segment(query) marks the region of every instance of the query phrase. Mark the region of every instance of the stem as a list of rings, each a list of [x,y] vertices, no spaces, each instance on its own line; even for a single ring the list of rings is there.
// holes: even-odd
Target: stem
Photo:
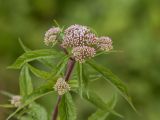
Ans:
[[[65,75],[65,81],[68,81],[70,77],[73,70],[75,64],[75,60],[74,60],[71,58],[70,58],[67,64],[67,69]]]
[[[58,111],[58,106],[62,98],[62,96],[58,96],[58,99],[55,107],[54,110],[52,117],[52,120],[56,120],[57,119]]]
[[[75,60],[71,58],[70,58],[67,64],[67,67],[64,79],[66,79],[64,80],[68,82],[72,72],[75,64]],[[58,115],[58,108],[60,101],[61,103],[62,96],[58,96],[58,99],[55,107],[54,110],[52,118],[52,120],[56,120]]]

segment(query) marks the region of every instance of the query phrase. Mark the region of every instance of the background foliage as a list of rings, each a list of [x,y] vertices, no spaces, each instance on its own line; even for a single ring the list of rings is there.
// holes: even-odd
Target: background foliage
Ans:
[[[159,120],[160,116],[160,88],[160,63],[159,65],[160,57],[160,4],[160,0],[93,0],[80,0],[82,1],[74,0],[0,0],[0,73],[0,90],[10,91],[13,93],[19,93],[18,78],[19,71],[6,70],[6,66],[10,65],[23,51],[18,43],[18,38],[20,37],[28,47],[33,49],[40,48],[44,48],[43,41],[44,32],[51,26],[53,25],[53,19],[56,19],[60,25],[66,25],[66,26],[77,23],[90,26],[97,31],[99,35],[109,35],[113,40],[115,49],[124,51],[123,52],[100,56],[96,59],[102,64],[105,64],[109,68],[123,80],[127,83],[130,93],[133,98],[133,102],[141,114],[141,116],[137,116],[122,97],[118,96],[118,103],[115,110],[124,115],[126,120]],[[90,86],[93,90],[100,94],[103,99],[106,100],[115,93],[115,90],[101,80],[93,82]],[[76,104],[78,108],[77,112],[79,120],[84,119],[92,113],[95,109],[92,105],[87,102],[79,100],[79,98],[75,96]],[[56,100],[56,94],[52,93],[37,101],[40,103],[51,113],[53,108],[53,104]],[[9,111],[4,109],[0,109],[0,119],[5,119]],[[8,99],[0,94],[0,103],[4,103]],[[115,116],[110,115],[108,119],[113,120],[122,119]],[[41,83],[37,80],[34,84],[34,87]],[[38,68],[43,66],[37,64]]]

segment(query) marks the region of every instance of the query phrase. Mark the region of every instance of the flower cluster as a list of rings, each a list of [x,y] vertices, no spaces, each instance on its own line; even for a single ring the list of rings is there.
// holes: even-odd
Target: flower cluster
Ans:
[[[103,36],[104,37],[100,37],[98,40],[98,45],[97,43],[98,48],[105,51],[109,51],[109,50],[113,49],[112,42],[111,38]]]
[[[16,96],[12,96],[11,100],[11,104],[15,106],[16,107],[22,106],[21,105],[21,98],[22,100],[21,96],[15,95]]]
[[[85,59],[89,58],[94,57],[94,56],[96,53],[95,49],[93,47],[83,46],[80,46],[73,48],[72,53],[75,58],[75,60],[80,62],[81,63],[85,61]]]
[[[74,57],[76,61],[80,62],[84,62],[86,59],[91,58],[95,56],[97,50],[109,51],[110,50],[113,48],[112,45],[112,40],[108,37],[101,37],[99,38],[93,33],[91,31],[88,27],[80,25],[72,25],[66,29],[64,35],[64,39],[62,43],[62,46],[65,48],[72,48],[72,52],[73,56]]]
[[[52,45],[56,43],[56,41],[57,37],[61,30],[59,27],[53,27],[49,29],[45,34],[44,41],[45,45],[49,46],[47,45],[51,44],[52,44]]]
[[[64,35],[64,39],[62,43],[62,46],[66,48],[69,47],[74,47],[83,46],[95,44],[96,38],[95,34],[91,33],[90,29],[85,26],[79,25],[71,25],[70,27],[66,29]]]
[[[61,46],[66,49],[71,48],[71,52],[73,56],[74,59],[79,62],[85,62],[86,59],[94,57],[96,53],[98,50],[105,51],[111,51],[109,50],[113,49],[112,42],[111,38],[105,36],[99,37],[98,37],[86,26],[79,25],[75,24],[76,25],[72,25],[66,29],[65,28],[64,34],[62,40]],[[54,44],[56,41],[57,37],[60,32],[61,31],[59,27],[53,27],[47,31],[45,35],[45,39],[44,41],[46,45],[49,45],[50,43]]]
[[[55,91],[57,91],[59,95],[63,95],[64,94],[70,90],[70,86],[69,85],[63,78],[59,78],[54,86]]]

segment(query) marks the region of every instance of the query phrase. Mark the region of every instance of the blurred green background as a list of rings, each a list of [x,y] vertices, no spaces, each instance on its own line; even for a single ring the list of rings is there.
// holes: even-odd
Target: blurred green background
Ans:
[[[80,24],[90,26],[97,31],[98,35],[109,35],[113,40],[115,50],[122,50],[123,52],[100,56],[98,62],[106,65],[125,82],[126,82],[133,100],[133,102],[138,110],[141,114],[141,116],[137,115],[123,98],[119,96],[119,99],[116,108],[118,112],[125,116],[124,120],[160,120],[160,0],[78,0],[5,0],[0,0],[0,90],[3,90],[18,94],[19,90],[18,81],[18,77],[19,71],[10,70],[6,70],[6,67],[12,63],[23,51],[18,42],[18,38],[21,38],[28,47],[35,49],[44,48],[43,39],[45,31],[53,25],[53,18],[61,25],[68,26],[72,24]],[[76,100],[78,116],[78,120],[85,120],[95,109],[93,106],[84,101]],[[91,88],[95,89],[101,93],[100,96],[106,100],[116,91],[108,85],[99,81],[93,83]],[[56,96],[51,94],[38,101],[42,103],[42,105],[46,107],[50,114],[52,111],[53,105],[56,99]],[[4,120],[9,113],[7,109],[0,109],[0,120]],[[0,103],[5,103],[8,99],[4,96],[0,94]],[[110,114],[108,120],[122,120]]]

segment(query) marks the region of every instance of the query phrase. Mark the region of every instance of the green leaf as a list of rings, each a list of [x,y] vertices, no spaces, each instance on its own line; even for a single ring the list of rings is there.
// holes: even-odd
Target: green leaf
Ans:
[[[28,47],[27,48],[19,37],[19,42],[21,46],[25,52],[30,51],[31,51]]]
[[[7,68],[19,69],[26,63],[31,61],[40,59],[45,58],[51,58],[56,57],[61,54],[56,52],[52,49],[40,49],[42,50],[38,50],[28,51],[23,54],[19,57],[18,58],[12,65]]]
[[[0,91],[0,93],[6,96],[11,98],[11,97],[15,95],[6,91]]]
[[[89,91],[88,92],[84,91],[83,92],[83,98],[84,98],[91,103],[100,109],[104,111],[109,112],[119,117],[123,117],[121,115],[110,108],[97,94],[93,92]],[[88,96],[89,93],[89,98]]]
[[[27,116],[23,116],[18,120],[33,120],[32,117]]]
[[[26,106],[33,102],[35,100],[53,91],[53,85],[54,85],[56,81],[55,80],[57,80],[57,78],[52,79],[54,80],[54,81],[49,81],[45,84],[35,90],[29,95],[26,97],[25,98],[24,102],[23,103],[20,107],[16,109],[17,110],[13,112],[7,119],[8,120],[11,118],[18,112]]]
[[[78,93],[79,88],[78,87],[78,80],[69,80],[68,83],[71,89],[71,91],[72,91],[76,93]]]
[[[48,120],[48,117],[47,112],[44,107],[43,107],[40,105],[36,103],[32,103],[29,107],[29,110],[27,114],[29,115],[27,116],[32,116],[30,117],[34,120]]]
[[[11,118],[18,112],[26,106],[28,105],[37,99],[53,91],[53,87],[56,82],[56,81],[58,78],[60,74],[64,69],[65,66],[68,59],[69,58],[65,56],[58,64],[55,70],[55,71],[51,77],[47,82],[48,83],[46,83],[32,92],[31,94],[26,97],[25,98],[24,102],[23,102],[22,106],[21,106],[14,111],[7,119],[8,120]]]
[[[51,73],[41,70],[38,69],[29,64],[28,65],[28,66],[32,73],[36,76],[43,79],[47,80],[51,75]]]
[[[108,116],[110,113],[108,111],[99,109],[89,117],[88,120],[105,120]],[[113,110],[115,106],[117,101],[117,97],[116,96],[112,96],[114,97],[106,104],[109,108]]]
[[[127,88],[125,84],[115,75],[108,69],[105,67],[99,65],[95,62],[93,61],[87,61],[87,63],[99,73],[103,76],[105,80],[106,80],[118,90],[122,96],[126,99],[133,109],[137,112],[133,104],[132,105],[131,97],[129,96]]]
[[[64,56],[57,65],[56,67],[52,68],[51,72],[47,72],[36,68],[29,64],[28,63],[29,68],[33,74],[40,78],[47,80],[51,79],[53,75],[54,77],[55,73],[58,75],[62,72],[65,66],[68,59],[68,56]]]
[[[16,106],[9,104],[3,104],[1,105],[0,106],[0,107],[7,108],[14,108]]]
[[[20,94],[23,98],[24,97],[30,94],[31,92],[32,94],[33,88],[33,87],[31,79],[29,72],[28,67],[26,64],[24,67],[23,65],[22,71],[21,69],[19,80],[20,90]]]
[[[116,53],[122,53],[124,51],[120,50],[113,50],[109,51],[100,51],[96,53],[95,57],[96,57],[103,54]]]
[[[43,59],[38,59],[38,61],[39,61],[43,64],[50,68],[53,68],[53,65],[48,61],[50,60],[45,59],[41,58]],[[30,49],[24,45],[24,44],[21,40],[20,38],[19,41],[19,42],[21,46],[25,52],[30,51],[32,50]]]
[[[62,100],[59,106],[59,110],[60,118],[62,120],[76,120],[76,112],[74,104],[72,98],[71,94],[69,92],[67,93],[62,96]]]
[[[48,120],[48,116],[46,111],[45,108],[38,104],[34,102],[32,103],[26,108],[19,112],[15,117],[19,120]]]
[[[72,89],[72,87],[78,88],[78,81],[76,80],[69,80],[68,83]]]
[[[60,73],[61,73],[65,66],[66,62],[66,60],[69,58],[66,58],[61,61],[60,62],[56,68],[56,71],[53,75],[53,79],[52,77],[49,81],[48,79],[48,82],[35,90],[29,95],[28,95],[24,101],[23,105],[16,109],[17,110],[13,112],[7,119],[8,120],[11,118],[18,112],[26,106],[28,105],[37,99],[44,96],[45,95],[53,91],[53,87],[55,83],[58,78]]]
[[[78,79],[79,91],[81,98],[84,96],[82,95],[83,93],[83,75],[82,71],[83,73],[83,68],[82,63],[79,63],[78,61],[77,65],[78,63],[77,67],[77,71]]]
[[[56,75],[57,75],[61,74],[66,65],[68,61],[69,57],[67,55],[63,57],[61,61],[60,59],[60,62],[57,64],[56,69]]]

